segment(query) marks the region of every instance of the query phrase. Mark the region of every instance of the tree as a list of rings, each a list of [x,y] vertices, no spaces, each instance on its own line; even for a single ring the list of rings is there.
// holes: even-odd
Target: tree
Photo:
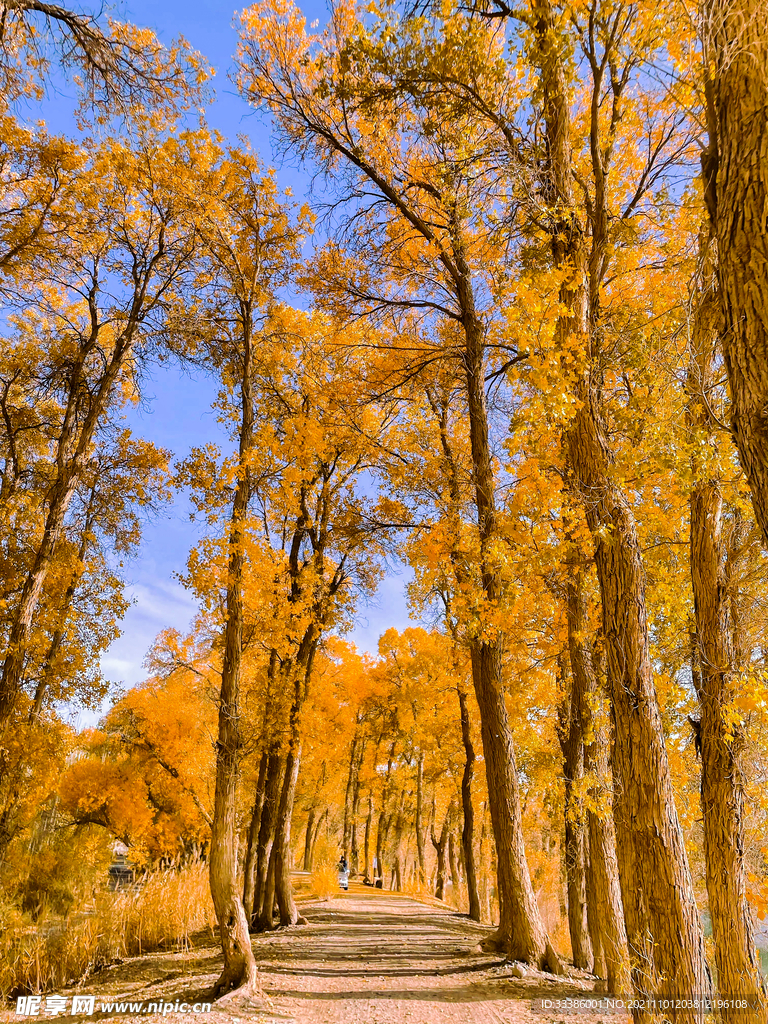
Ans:
[[[717,245],[718,296],[722,317],[720,331],[731,393],[731,422],[742,465],[751,489],[755,516],[768,547],[768,319],[763,298],[768,287],[768,260],[764,245],[768,199],[768,159],[766,123],[768,104],[768,26],[764,6],[755,0],[709,0],[702,11],[703,77],[708,144],[702,155],[702,175],[706,201]]]
[[[473,463],[474,500],[479,536],[483,600],[493,607],[501,595],[501,578],[497,561],[498,527],[494,471],[490,447],[485,385],[489,340],[486,313],[481,307],[481,260],[488,259],[494,243],[472,219],[482,180],[474,158],[467,159],[468,138],[473,138],[472,125],[441,122],[439,110],[429,111],[415,104],[403,108],[408,114],[399,120],[387,98],[392,95],[382,49],[368,43],[348,13],[337,7],[325,36],[306,36],[303,20],[293,6],[284,5],[276,19],[271,9],[257,5],[243,13],[240,55],[240,87],[253,102],[266,104],[274,111],[285,141],[329,171],[343,159],[352,177],[352,191],[362,199],[370,187],[381,200],[352,216],[359,251],[373,254],[378,266],[398,260],[397,271],[384,278],[394,286],[388,294],[372,283],[377,279],[367,268],[359,274],[332,255],[343,294],[368,308],[426,309],[452,326],[446,333],[462,368]],[[544,931],[525,860],[515,753],[501,678],[502,639],[497,630],[478,623],[472,646],[473,680],[481,715],[489,794],[498,860],[502,912],[497,942],[518,959],[559,967],[557,959]],[[442,357],[440,344],[418,345],[416,359],[423,365]]]

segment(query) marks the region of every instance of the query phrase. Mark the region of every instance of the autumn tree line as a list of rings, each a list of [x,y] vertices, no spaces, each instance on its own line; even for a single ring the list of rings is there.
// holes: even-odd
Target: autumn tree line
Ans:
[[[0,364],[2,565],[0,711],[0,864],[15,879],[57,815],[77,829],[100,828],[158,854],[205,849],[225,963],[216,993],[260,989],[248,931],[300,922],[289,870],[311,862],[321,829],[368,879],[400,887],[410,878],[444,890],[448,872],[472,917],[498,916],[493,945],[515,960],[563,971],[531,864],[540,849],[560,851],[571,958],[616,991],[748,1000],[748,1019],[765,1020],[766,992],[753,936],[752,909],[764,907],[765,611],[768,522],[768,255],[768,24],[759,0],[640,3],[474,0],[470,5],[332,2],[326,27],[310,28],[291,0],[262,0],[239,14],[235,80],[242,95],[270,119],[279,151],[300,162],[315,182],[308,205],[297,206],[245,144],[229,145],[191,115],[204,100],[211,69],[184,42],[165,50],[150,33],[39,2],[2,2],[0,272],[4,311]],[[139,545],[142,520],[175,486],[188,490],[205,530],[184,575],[201,608],[190,636],[161,633],[149,658],[150,681],[123,697],[84,745],[58,714],[63,702],[98,703],[108,690],[98,666],[125,609],[122,560]],[[129,432],[123,416],[154,362],[175,360],[216,382],[215,410],[231,445],[202,445],[182,460]],[[378,659],[368,662],[339,640],[395,556],[411,565],[410,604],[432,628],[383,636]],[[82,139],[65,139],[21,118],[53,75],[70,71],[79,85]],[[704,941],[702,899],[712,920],[713,952]]]

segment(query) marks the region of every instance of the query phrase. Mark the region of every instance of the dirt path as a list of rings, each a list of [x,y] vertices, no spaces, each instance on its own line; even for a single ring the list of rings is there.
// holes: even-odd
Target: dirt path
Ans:
[[[545,1024],[570,1020],[574,1024],[597,1024],[598,1017],[535,1012],[531,1008],[532,998],[559,998],[589,995],[593,981],[578,971],[564,979],[529,970],[521,980],[513,975],[514,966],[479,949],[479,942],[491,931],[439,905],[429,905],[395,894],[352,884],[348,893],[303,906],[308,925],[254,937],[254,950],[272,1009],[267,1012],[239,1009],[223,1011],[215,1004],[209,1012],[180,1014],[173,1005],[202,1003],[221,969],[221,954],[211,935],[201,937],[195,948],[185,952],[152,953],[104,969],[79,988],[66,993],[69,1012],[52,1017],[45,1014],[45,998],[35,1018],[65,1022],[116,1019],[125,1024],[183,1024],[278,1024],[498,1024]],[[95,995],[95,1013],[72,1017],[72,995]],[[144,1003],[142,1012],[130,1007],[105,1011],[103,1002]],[[145,1011],[149,1002],[171,1004],[162,1015]],[[0,1012],[0,1021],[23,1021],[11,1011]],[[622,1018],[608,1017],[612,1024],[623,1024]]]
[[[530,1010],[530,999],[534,995],[584,992],[585,979],[569,983],[535,972],[520,980],[510,976],[510,969],[499,956],[482,953],[477,946],[489,931],[448,910],[358,886],[326,903],[305,909],[308,925],[293,934],[273,937],[269,946],[258,949],[266,990],[275,1003],[299,1024],[481,1024],[507,1022],[544,1024],[547,1018]]]

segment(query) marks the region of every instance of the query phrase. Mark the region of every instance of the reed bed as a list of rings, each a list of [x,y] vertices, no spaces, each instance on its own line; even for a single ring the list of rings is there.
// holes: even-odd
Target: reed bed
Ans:
[[[92,908],[62,917],[42,917],[34,923],[12,905],[0,904],[0,996],[4,999],[22,994],[55,991],[83,980],[99,967],[121,958],[167,948],[188,949],[192,934],[207,928],[213,933],[216,920],[209,889],[207,865],[199,862],[177,870],[171,869],[149,873],[128,889],[99,893]]]

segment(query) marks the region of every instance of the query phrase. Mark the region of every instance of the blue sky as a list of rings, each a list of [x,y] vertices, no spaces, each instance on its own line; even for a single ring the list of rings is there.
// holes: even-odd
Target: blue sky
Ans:
[[[127,595],[133,602],[122,624],[123,633],[101,659],[105,675],[114,682],[128,687],[146,677],[142,663],[155,634],[168,626],[186,630],[196,609],[192,598],[177,581],[176,574],[184,570],[187,554],[200,535],[197,526],[189,521],[189,505],[185,495],[179,494],[167,512],[146,525],[139,555],[127,565]],[[138,0],[118,5],[117,18],[152,28],[165,44],[181,34],[216,67],[215,98],[207,113],[209,125],[234,141],[238,135],[246,135],[267,166],[273,164],[268,123],[241,99],[227,76],[236,46],[236,34],[232,26],[235,9],[228,3],[205,3],[200,0],[166,0],[161,4]],[[168,365],[155,367],[146,385],[144,406],[129,413],[128,420],[133,432],[173,451],[176,458],[182,458],[192,446],[222,437],[209,406],[214,392],[212,383],[204,377],[193,378]],[[405,627],[407,620],[403,573],[394,573],[385,579],[375,602],[361,609],[351,638],[363,649],[375,652],[379,634],[391,626]],[[45,115],[52,130],[71,133],[73,100],[65,87],[45,102]],[[309,177],[294,166],[276,166],[280,184],[292,187],[297,202],[303,202]],[[308,20],[325,20],[325,6],[316,2],[303,6]],[[97,715],[81,712],[76,719],[81,726],[94,724]]]

